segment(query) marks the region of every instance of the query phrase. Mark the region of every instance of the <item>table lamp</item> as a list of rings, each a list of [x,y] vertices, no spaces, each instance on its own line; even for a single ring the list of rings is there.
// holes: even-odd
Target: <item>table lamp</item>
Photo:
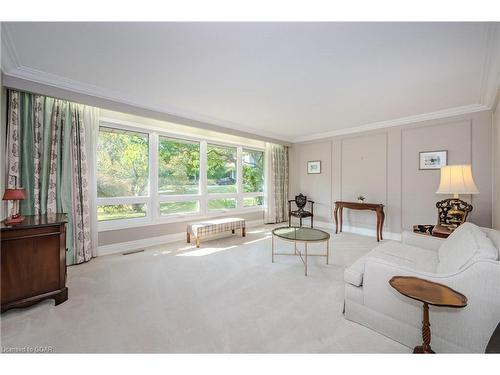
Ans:
[[[26,199],[26,193],[25,189],[21,188],[11,188],[5,190],[2,200],[9,200],[13,201],[12,204],[11,215],[3,221],[6,226],[11,226],[19,224],[24,220],[24,216],[20,215],[19,210],[19,201]]]
[[[436,193],[439,194],[453,194],[453,198],[446,199],[436,205],[438,208],[446,208],[445,212],[446,218],[445,222],[455,227],[465,222],[467,215],[472,209],[471,205],[459,199],[459,194],[478,194],[479,192],[472,175],[471,165],[453,165],[449,166],[441,167],[441,175],[440,184]]]

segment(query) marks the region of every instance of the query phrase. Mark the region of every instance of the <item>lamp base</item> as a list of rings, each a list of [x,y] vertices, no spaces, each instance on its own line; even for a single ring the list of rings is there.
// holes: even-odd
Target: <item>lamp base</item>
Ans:
[[[443,200],[436,203],[436,207],[438,208],[438,225],[449,228],[453,231],[455,229],[466,221],[468,214],[472,211],[473,207],[465,201],[455,198],[449,198],[444,200]]]
[[[19,224],[22,223],[25,218],[24,216],[20,215],[18,215],[20,216],[7,218],[3,221],[4,225],[9,226],[14,226]]]

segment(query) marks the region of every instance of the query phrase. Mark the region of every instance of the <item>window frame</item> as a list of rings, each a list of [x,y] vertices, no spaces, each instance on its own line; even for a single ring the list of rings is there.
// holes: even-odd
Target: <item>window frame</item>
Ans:
[[[243,207],[243,198],[248,197],[264,196],[264,192],[243,192],[243,170],[242,161],[243,149],[251,151],[257,151],[265,153],[264,147],[252,146],[245,146],[238,142],[224,141],[181,133],[177,133],[144,126],[120,120],[107,118],[100,118],[99,127],[136,132],[148,135],[149,143],[149,189],[147,196],[137,197],[127,197],[97,198],[96,207],[107,204],[146,203],[146,217],[121,219],[98,222],[98,231],[105,231],[136,227],[206,219],[212,217],[224,216],[229,213],[235,214],[242,213],[260,212],[264,210],[264,206]],[[200,146],[199,194],[165,195],[159,194],[158,178],[159,168],[159,137],[165,137],[180,141],[193,142],[198,142]],[[208,144],[219,146],[236,148],[237,155],[236,162],[236,181],[237,191],[233,193],[208,193],[207,180],[207,154]],[[199,200],[199,212],[179,213],[161,215],[159,203],[177,201],[192,201]],[[208,200],[219,198],[236,198],[236,208],[208,210]]]

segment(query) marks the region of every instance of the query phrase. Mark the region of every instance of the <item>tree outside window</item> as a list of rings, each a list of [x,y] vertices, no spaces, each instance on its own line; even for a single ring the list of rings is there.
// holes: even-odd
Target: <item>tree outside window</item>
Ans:
[[[235,193],[237,190],[236,184],[237,180],[236,171],[236,164],[237,152],[236,148],[209,144],[207,150],[207,189],[208,193]]]

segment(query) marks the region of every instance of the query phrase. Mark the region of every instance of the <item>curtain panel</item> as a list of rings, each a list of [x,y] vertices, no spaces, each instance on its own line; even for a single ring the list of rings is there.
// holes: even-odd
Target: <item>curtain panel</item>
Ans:
[[[68,265],[88,261],[95,253],[96,242],[93,226],[95,213],[92,209],[93,201],[92,197],[91,180],[94,171],[90,171],[89,156],[90,147],[86,139],[92,134],[87,128],[97,127],[97,109],[66,101],[34,94],[8,90],[7,187],[22,187],[26,189],[27,198],[21,202],[21,212],[26,215],[66,213],[68,218],[66,240]]]
[[[276,144],[266,143],[266,159],[265,172],[266,178],[265,201],[265,223],[279,223],[288,220],[288,208],[289,170],[289,162],[288,147]]]

